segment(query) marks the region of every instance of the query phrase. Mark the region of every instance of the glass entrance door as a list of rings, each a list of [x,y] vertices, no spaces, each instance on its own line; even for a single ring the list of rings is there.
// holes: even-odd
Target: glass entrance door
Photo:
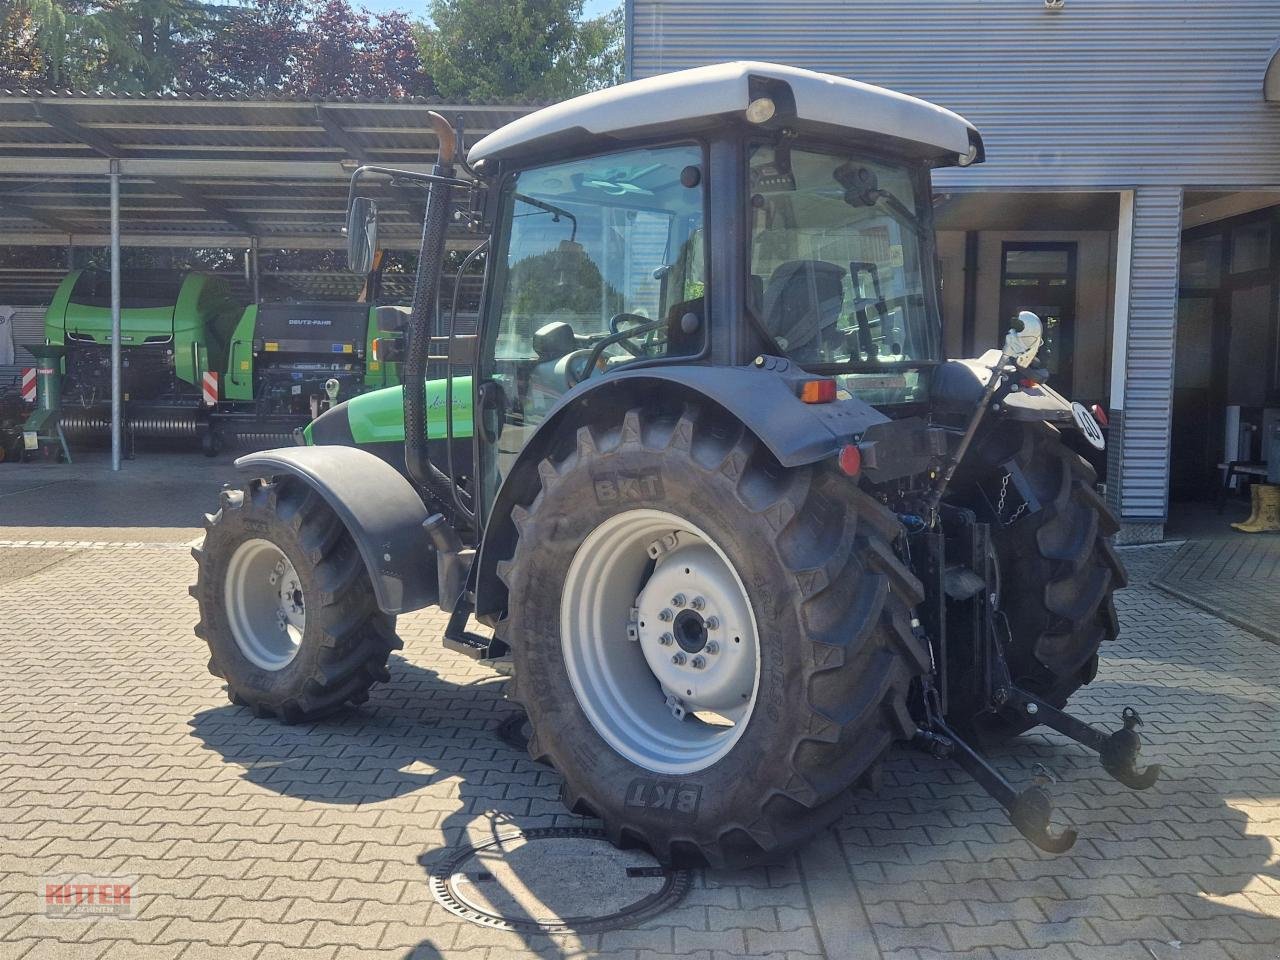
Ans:
[[[1077,245],[1073,243],[1008,243],[1003,243],[1000,311],[1002,332],[1022,309],[1036,313],[1044,324],[1044,345],[1040,354],[1041,362],[1050,372],[1049,385],[1069,397],[1072,392],[1072,342],[1076,308],[1076,261]]]

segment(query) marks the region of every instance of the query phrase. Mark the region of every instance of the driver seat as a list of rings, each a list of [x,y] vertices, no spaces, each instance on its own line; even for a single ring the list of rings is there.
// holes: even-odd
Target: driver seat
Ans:
[[[780,264],[773,272],[763,292],[763,322],[773,336],[784,341],[789,357],[800,360],[817,360],[829,335],[833,332],[843,308],[845,270],[836,264],[818,260],[791,260]]]

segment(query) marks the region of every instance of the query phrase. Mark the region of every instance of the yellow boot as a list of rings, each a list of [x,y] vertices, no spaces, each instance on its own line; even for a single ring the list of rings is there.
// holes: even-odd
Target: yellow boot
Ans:
[[[1259,507],[1258,512],[1252,523],[1242,524],[1237,528],[1245,532],[1251,533],[1268,532],[1280,532],[1280,485],[1266,485],[1258,484]]]
[[[1243,532],[1253,532],[1250,528],[1257,523],[1259,511],[1261,484],[1255,483],[1250,484],[1251,502],[1251,511],[1247,519],[1239,522],[1232,523],[1230,527]]]

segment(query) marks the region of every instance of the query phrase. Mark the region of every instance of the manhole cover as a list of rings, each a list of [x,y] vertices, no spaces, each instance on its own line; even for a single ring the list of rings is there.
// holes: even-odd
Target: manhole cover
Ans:
[[[462,848],[432,872],[430,883],[434,896],[450,911],[472,922],[491,927],[523,932],[596,932],[634,925],[677,904],[692,882],[688,871],[664,869],[647,852],[615,849],[601,831],[582,828],[549,828],[509,834],[475,846]]]

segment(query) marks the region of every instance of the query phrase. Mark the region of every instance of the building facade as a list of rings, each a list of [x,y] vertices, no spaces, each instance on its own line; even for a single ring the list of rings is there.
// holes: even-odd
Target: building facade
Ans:
[[[1122,539],[1133,542],[1162,538],[1172,502],[1208,497],[1220,481],[1219,462],[1265,458],[1265,436],[1280,405],[1280,101],[1280,2],[1265,0],[627,0],[628,72],[635,78],[727,59],[772,60],[863,80],[931,100],[963,114],[982,131],[988,160],[979,166],[939,171],[934,182],[947,342],[950,355],[971,354],[995,344],[1006,317],[1025,307],[1041,313],[1048,322],[1052,383],[1075,399],[1103,404],[1110,414],[1107,496],[1122,518]]]

